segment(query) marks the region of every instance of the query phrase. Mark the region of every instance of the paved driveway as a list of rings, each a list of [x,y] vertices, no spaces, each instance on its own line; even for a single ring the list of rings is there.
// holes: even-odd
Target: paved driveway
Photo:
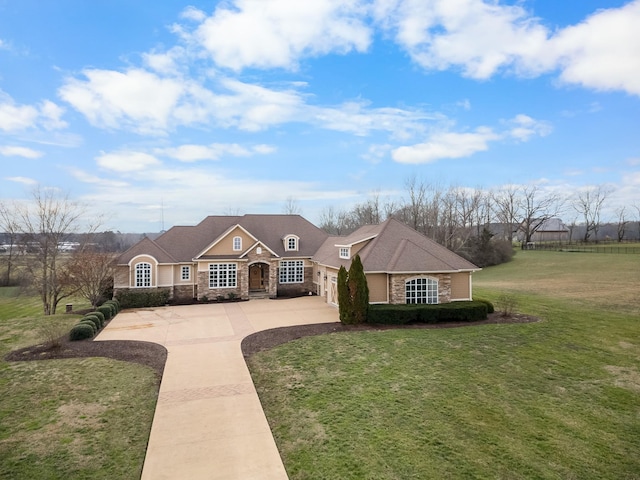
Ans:
[[[153,422],[142,475],[142,480],[179,479],[266,479],[288,479],[240,348],[241,339],[254,332],[284,326],[338,322],[338,311],[316,296],[293,299],[273,300],[254,300],[247,302],[140,309],[120,312],[99,335],[96,340],[140,340],[158,343],[167,347],[168,356]]]

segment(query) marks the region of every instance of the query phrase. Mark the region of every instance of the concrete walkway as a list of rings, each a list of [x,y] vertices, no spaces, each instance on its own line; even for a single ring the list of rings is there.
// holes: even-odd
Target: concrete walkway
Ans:
[[[288,479],[239,345],[244,337],[254,332],[284,326],[338,322],[338,311],[315,296],[295,299],[273,300],[254,300],[246,302],[139,309],[119,313],[95,340],[140,340],[158,343],[167,347],[168,356],[161,385],[142,474],[142,480],[181,479],[261,479]]]

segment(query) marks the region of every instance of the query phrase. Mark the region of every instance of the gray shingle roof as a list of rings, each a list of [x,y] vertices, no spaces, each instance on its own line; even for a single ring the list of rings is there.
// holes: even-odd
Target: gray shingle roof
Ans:
[[[337,245],[352,245],[375,235],[358,253],[361,258],[365,272],[409,273],[416,272],[439,272],[473,270],[480,269],[465,259],[395,219],[390,219],[378,225],[367,225],[357,230],[347,237],[332,237],[328,239],[314,257],[319,263],[336,267],[343,265],[348,268],[350,261],[339,258]]]
[[[135,245],[120,256],[117,264],[126,264],[135,256],[141,253],[153,254],[161,263],[166,263],[189,262],[230,229],[236,225],[240,225],[280,257],[311,257],[318,249],[327,237],[326,233],[299,215],[245,215],[241,216],[208,216],[196,226],[174,226],[154,241],[146,239]],[[287,235],[296,235],[299,239],[299,251],[285,251],[283,239]],[[163,261],[148,249],[153,247],[155,252],[162,256]],[[144,241],[149,240],[152,244]],[[239,252],[238,257],[243,253]]]

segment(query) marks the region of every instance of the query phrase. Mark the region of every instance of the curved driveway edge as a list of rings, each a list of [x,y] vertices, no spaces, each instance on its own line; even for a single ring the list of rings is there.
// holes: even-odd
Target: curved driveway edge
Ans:
[[[288,479],[240,347],[242,339],[252,333],[278,327],[319,323],[330,323],[339,321],[337,309],[326,304],[321,297],[313,297],[279,300],[253,300],[246,302],[137,309],[120,312],[95,340],[141,340],[159,343],[167,348],[168,356],[161,384],[142,474],[142,480],[181,479]]]

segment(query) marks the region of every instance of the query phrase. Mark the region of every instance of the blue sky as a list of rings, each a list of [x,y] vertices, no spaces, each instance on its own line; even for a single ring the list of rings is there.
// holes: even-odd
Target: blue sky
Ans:
[[[127,0],[0,0],[0,201],[26,200],[35,185],[58,188],[94,211],[107,214],[104,227],[124,231],[155,231],[176,224],[195,224],[208,214],[280,213],[288,199],[294,198],[302,214],[317,223],[323,207],[348,208],[377,192],[381,200],[403,198],[405,181],[411,177],[446,186],[498,189],[508,185],[531,185],[568,195],[593,185],[604,185],[610,192],[606,210],[609,215],[622,206],[640,205],[640,21],[640,0],[630,1],[328,0],[131,1]]]

